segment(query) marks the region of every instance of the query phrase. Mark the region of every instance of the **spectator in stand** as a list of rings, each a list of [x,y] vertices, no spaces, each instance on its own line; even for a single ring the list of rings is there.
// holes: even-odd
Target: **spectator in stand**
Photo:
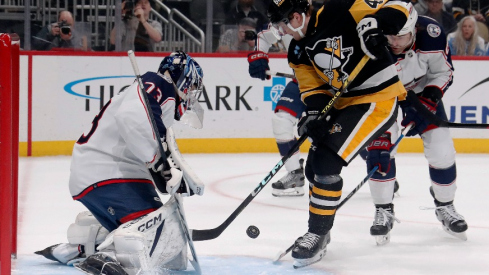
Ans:
[[[426,0],[427,5],[427,9],[425,13],[420,14],[425,15],[434,19],[442,26],[446,34],[450,33],[456,30],[457,26],[457,23],[452,14],[449,13],[443,10],[444,5],[442,0]]]
[[[264,13],[257,9],[254,4],[254,0],[238,0],[236,5],[232,7],[232,9],[227,13],[227,17],[225,19],[225,25],[236,25],[240,23],[243,18],[250,18],[255,19],[256,25],[256,32],[260,32],[261,30],[266,29],[268,24],[268,20]]]
[[[419,14],[424,14],[428,11],[428,7],[427,0],[411,0],[410,2],[412,3],[415,9],[418,13]]]
[[[149,0],[138,0],[134,1],[126,1],[122,2],[123,25],[121,39],[122,51],[126,51],[131,50],[143,52],[153,52],[155,49],[155,44],[162,40],[162,25],[157,21],[149,19],[149,17],[151,10],[151,4]],[[115,46],[116,37],[115,28],[111,30],[110,41],[111,45]],[[135,6],[131,6],[133,2]]]
[[[478,35],[478,31],[475,16],[466,16],[458,23],[458,27],[456,31],[449,34],[447,38],[450,49],[452,55],[471,56],[482,56],[486,54],[486,49],[483,38]]]
[[[489,21],[489,0],[453,0],[452,5],[453,15],[455,19],[459,22],[462,18],[468,15],[473,15],[476,21],[485,23],[486,25]]]
[[[32,46],[34,50],[50,50],[54,48],[75,49],[87,50],[87,40],[85,36],[77,35],[77,34],[74,28],[74,20],[71,12],[64,10],[59,13],[57,22],[45,26],[32,38]]]
[[[251,18],[243,18],[239,23],[236,28],[228,29],[220,38],[219,45],[216,52],[224,53],[242,51],[247,51],[245,52],[253,51],[255,46],[256,32],[256,21]],[[248,32],[248,35],[245,34]]]

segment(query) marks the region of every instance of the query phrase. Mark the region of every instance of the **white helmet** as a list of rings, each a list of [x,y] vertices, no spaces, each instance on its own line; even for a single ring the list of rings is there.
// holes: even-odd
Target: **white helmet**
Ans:
[[[409,15],[405,24],[402,29],[398,32],[397,36],[401,36],[406,34],[411,33],[414,38],[415,34],[415,26],[418,18],[418,14],[416,10],[411,3],[405,3],[406,7],[409,11]]]

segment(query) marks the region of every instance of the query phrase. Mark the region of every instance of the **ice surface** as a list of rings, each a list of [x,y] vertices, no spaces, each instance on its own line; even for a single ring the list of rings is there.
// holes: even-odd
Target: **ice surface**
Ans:
[[[467,232],[468,240],[464,242],[445,233],[434,215],[434,206],[428,189],[430,185],[428,166],[423,154],[399,154],[396,160],[400,185],[399,196],[394,200],[396,216],[402,223],[395,223],[391,236],[391,242],[385,246],[377,246],[373,237],[368,232],[373,221],[374,209],[367,184],[338,211],[332,233],[332,240],[325,258],[312,266],[297,270],[293,269],[290,253],[278,264],[273,264],[272,260],[280,250],[286,249],[293,241],[307,231],[308,197],[278,198],[272,196],[270,183],[217,239],[195,243],[204,274],[408,274],[489,274],[489,201],[487,197],[489,193],[489,154],[457,154],[458,188],[455,203],[456,208],[467,220],[469,227]],[[57,243],[66,242],[66,230],[79,212],[86,210],[80,203],[72,200],[68,190],[70,157],[20,158],[19,173],[19,218],[18,259],[13,261],[11,274],[82,274],[75,269],[48,260],[32,252]],[[189,228],[202,229],[214,228],[221,224],[253,190],[281,158],[277,154],[191,154],[183,156],[206,184],[205,194],[201,197],[194,196],[184,201]],[[365,163],[358,157],[341,173],[344,180],[343,198],[366,176]],[[261,233],[257,239],[250,239],[245,232],[249,225],[257,226]],[[282,169],[271,183],[283,176],[286,169]],[[191,270],[184,272],[174,272],[165,274],[193,274]]]

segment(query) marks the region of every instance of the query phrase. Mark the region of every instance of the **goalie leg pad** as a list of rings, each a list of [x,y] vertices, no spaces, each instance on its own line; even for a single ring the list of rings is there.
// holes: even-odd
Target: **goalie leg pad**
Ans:
[[[80,244],[84,246],[86,256],[89,256],[95,253],[95,247],[103,241],[104,241],[109,232],[105,229],[89,211],[85,211],[78,214],[74,223],[69,226],[67,233],[67,237],[70,244],[75,245]]]
[[[177,215],[176,210],[175,202],[172,198],[164,206],[149,214],[122,225],[113,233],[113,239],[116,257],[123,267],[129,269],[141,269],[144,271],[149,271],[157,269],[161,266],[169,262],[179,255],[186,245],[186,240]]]

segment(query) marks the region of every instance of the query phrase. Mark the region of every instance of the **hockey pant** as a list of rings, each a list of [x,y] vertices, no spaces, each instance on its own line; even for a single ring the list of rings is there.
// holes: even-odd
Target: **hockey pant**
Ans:
[[[385,131],[394,123],[397,116],[397,98],[384,101],[350,106],[340,110],[335,109],[330,113],[329,128],[324,130],[329,132],[324,139],[318,142],[314,141],[310,148],[306,164],[305,173],[310,183],[309,228],[309,232],[320,235],[324,235],[332,228],[337,206],[339,204],[342,193],[343,180],[340,175],[343,166],[347,165],[368,143]]]
[[[456,175],[455,152],[453,141],[450,134],[449,128],[435,128],[421,134],[424,148],[424,153],[429,165],[429,172],[434,193],[437,200],[441,202],[448,202],[454,200],[456,188]],[[390,170],[385,177],[379,173],[375,173],[369,181],[369,185],[374,204],[387,204],[392,203],[393,197],[394,184],[396,177],[395,151],[391,158],[391,163]],[[399,129],[397,123],[389,130],[391,133],[391,142],[395,142]]]

